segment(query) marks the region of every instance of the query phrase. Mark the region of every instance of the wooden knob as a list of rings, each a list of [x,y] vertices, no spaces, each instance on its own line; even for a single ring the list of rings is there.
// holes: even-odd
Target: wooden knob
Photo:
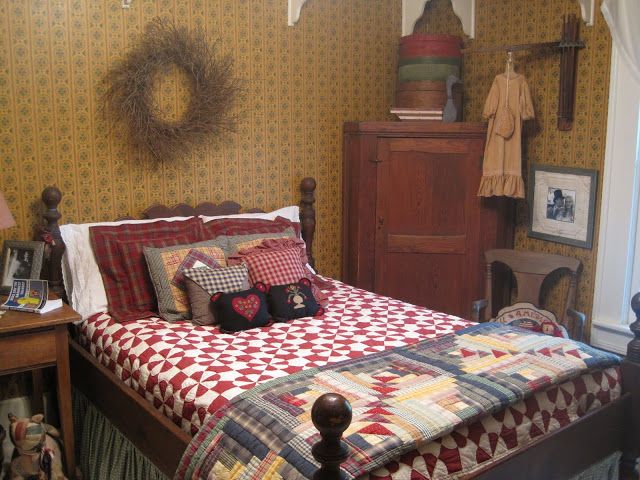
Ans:
[[[633,296],[633,297],[631,301],[631,307],[635,314],[638,319],[640,320],[640,291]]]
[[[312,421],[322,436],[341,436],[344,431],[348,428],[352,418],[352,411],[350,403],[342,395],[335,393],[328,393],[322,395],[314,402],[311,413]]]
[[[311,177],[306,177],[304,178],[303,178],[300,184],[301,191],[306,193],[307,192],[313,192],[316,188],[317,184],[315,179]]]
[[[342,434],[348,427],[352,418],[352,412],[351,405],[342,395],[334,393],[327,393],[318,398],[313,405],[311,412],[312,421],[320,433],[322,439],[312,447],[312,455],[321,465],[314,475],[313,480],[334,480],[347,478],[345,474],[340,469],[340,464],[348,458],[350,448],[341,440]]]
[[[62,198],[62,193],[57,187],[53,186],[49,186],[44,189],[41,196],[43,202],[44,202],[48,209],[55,209],[59,204]]]

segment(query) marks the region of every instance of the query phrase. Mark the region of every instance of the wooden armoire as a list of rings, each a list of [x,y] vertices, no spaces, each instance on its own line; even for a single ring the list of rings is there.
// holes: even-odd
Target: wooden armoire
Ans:
[[[477,191],[481,176],[486,127],[482,124],[407,121],[403,122],[351,122],[344,125],[343,208],[343,281],[355,286],[447,313],[470,319],[472,301],[484,297],[484,276],[483,251],[493,248],[511,248],[513,240],[513,201],[502,198],[478,198]]]

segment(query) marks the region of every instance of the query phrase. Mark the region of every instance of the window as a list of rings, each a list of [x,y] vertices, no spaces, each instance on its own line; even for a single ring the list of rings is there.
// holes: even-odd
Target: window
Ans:
[[[635,319],[630,307],[631,297],[640,290],[640,223],[639,219],[640,199],[640,84],[627,58],[620,54],[614,41],[612,52],[609,107],[600,217],[600,226],[591,335],[591,343],[598,347],[625,354],[627,344],[632,337],[627,325]]]

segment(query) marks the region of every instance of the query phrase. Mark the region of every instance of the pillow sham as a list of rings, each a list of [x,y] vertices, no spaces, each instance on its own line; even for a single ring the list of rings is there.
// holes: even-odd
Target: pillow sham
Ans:
[[[267,287],[262,283],[258,282],[252,288],[238,292],[232,293],[217,292],[211,297],[214,313],[222,332],[233,333],[253,328],[258,328],[270,324],[271,320],[268,312],[266,295]]]
[[[222,246],[227,256],[235,255],[239,251],[257,246],[268,240],[296,239],[296,234],[292,227],[288,227],[283,230],[275,232],[261,233],[253,233],[241,235],[224,235],[216,237],[216,241]]]
[[[157,298],[159,315],[164,319],[171,322],[188,319],[191,317],[188,297],[184,280],[184,270],[195,267],[204,267],[215,268],[226,266],[226,261],[224,252],[216,242],[211,240],[188,245],[182,245],[160,248],[148,247],[146,245],[143,249],[148,269]]]
[[[154,223],[159,221],[174,222],[180,222],[188,220],[193,217],[173,217],[168,219],[134,220],[127,220],[116,222],[109,222],[78,224],[65,224],[60,226],[60,232],[65,245],[65,252],[62,259],[63,280],[66,293],[71,306],[85,319],[96,313],[101,313],[108,310],[108,301],[98,264],[92,248],[90,229],[94,227],[112,227],[127,224],[132,225]]]
[[[269,312],[274,319],[279,320],[288,320],[312,316],[319,316],[324,314],[324,310],[317,302],[312,291],[312,286],[311,281],[307,278],[302,278],[296,283],[292,283],[284,285],[276,285],[270,286],[267,297]]]
[[[125,224],[117,226],[90,227],[91,241],[103,282],[108,303],[108,309],[115,321],[121,322],[153,316],[156,308],[156,299],[154,289],[150,279],[143,252],[143,246],[164,247],[195,243],[201,239],[201,221],[197,217],[181,222],[171,222],[163,221],[141,224]]]
[[[552,312],[535,307],[532,303],[522,302],[501,309],[496,317],[493,321],[496,322],[527,329],[549,335],[558,337],[569,338],[567,330],[557,322],[556,316]]]
[[[191,322],[198,325],[208,325],[215,324],[216,321],[210,300],[211,296],[217,292],[231,293],[248,289],[249,288],[248,277],[248,268],[244,265],[237,265],[235,266],[212,269],[205,267],[187,269],[183,271],[184,278],[184,282],[187,292],[191,313]]]
[[[296,236],[300,236],[301,232],[299,223],[295,223],[283,217],[278,217],[272,220],[260,219],[247,219],[227,218],[217,219],[203,224],[203,230],[206,238],[213,238],[221,236],[244,235],[251,234],[280,232],[288,228],[292,228],[295,232]]]

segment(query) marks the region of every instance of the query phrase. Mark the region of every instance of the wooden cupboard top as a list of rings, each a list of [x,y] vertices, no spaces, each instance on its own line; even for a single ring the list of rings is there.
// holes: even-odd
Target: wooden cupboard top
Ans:
[[[0,317],[0,335],[5,334],[19,332],[26,332],[30,330],[45,328],[81,320],[81,316],[68,305],[63,303],[62,307],[43,314],[24,312],[9,310]],[[0,303],[4,303],[6,296],[0,296]],[[51,293],[49,298],[55,298]]]
[[[464,122],[444,123],[440,121],[367,121],[363,122],[346,122],[344,125],[344,134],[361,134],[384,135],[394,136],[398,135],[403,136],[420,135],[445,137],[450,136],[457,138],[485,138],[487,125],[483,123],[474,123]]]

